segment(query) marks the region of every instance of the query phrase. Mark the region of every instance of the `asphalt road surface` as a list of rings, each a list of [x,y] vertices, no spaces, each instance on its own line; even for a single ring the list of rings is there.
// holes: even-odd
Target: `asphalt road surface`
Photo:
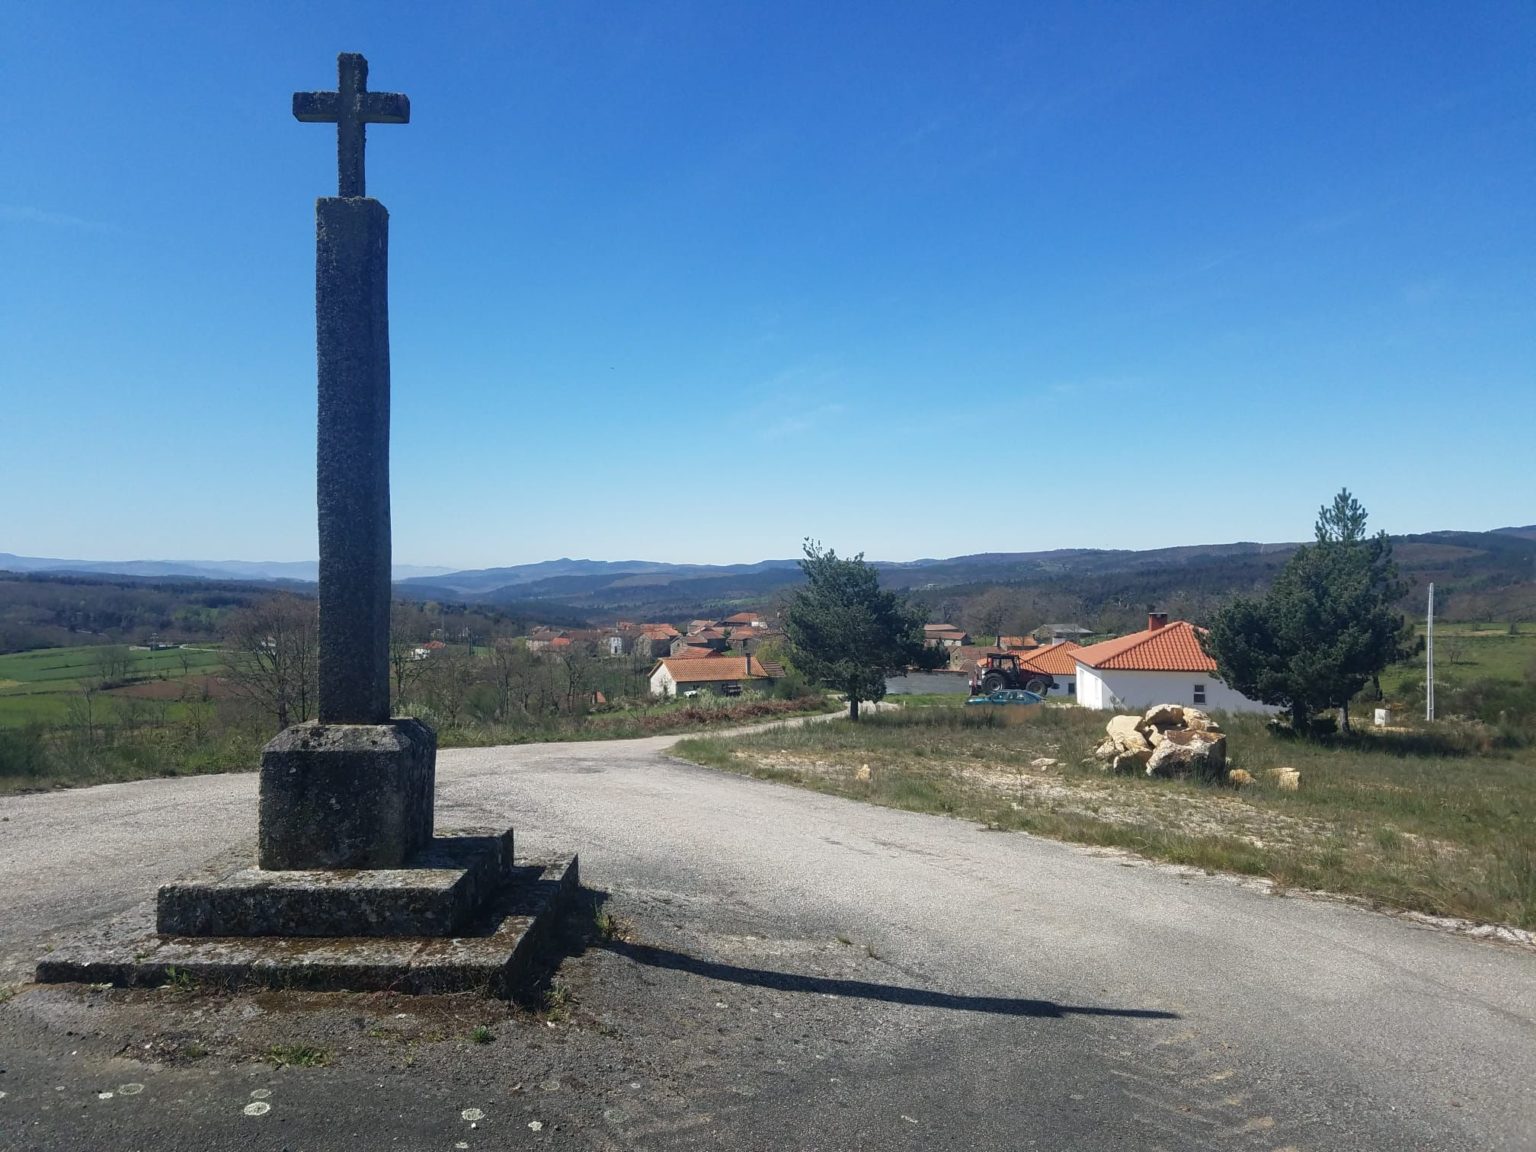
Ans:
[[[622,931],[564,960],[548,1013],[507,1012],[474,999],[22,988],[0,1007],[0,1149],[705,1148],[778,1149],[1536,1149],[1536,953],[1469,939],[1335,902],[1270,895],[1258,887],[938,817],[894,811],[675,763],[664,739],[445,751],[439,758],[439,825],[515,823],[520,851],[579,851],[585,884],[605,892]],[[254,830],[254,775],[151,781],[0,800],[0,983],[22,983],[52,936],[127,907]],[[326,1053],[326,1067],[280,1066],[272,1045],[304,1043]],[[476,1044],[469,1029],[484,1020],[494,1039]]]

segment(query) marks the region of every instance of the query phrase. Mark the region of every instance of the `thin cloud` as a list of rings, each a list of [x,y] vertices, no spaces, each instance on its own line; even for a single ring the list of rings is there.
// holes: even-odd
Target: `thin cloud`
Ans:
[[[69,214],[51,211],[28,205],[0,203],[0,222],[101,231],[107,230],[109,226],[104,223],[90,220]]]
[[[771,441],[800,436],[817,430],[837,420],[846,410],[846,405],[839,403],[821,405],[783,417],[759,430],[760,439]]]

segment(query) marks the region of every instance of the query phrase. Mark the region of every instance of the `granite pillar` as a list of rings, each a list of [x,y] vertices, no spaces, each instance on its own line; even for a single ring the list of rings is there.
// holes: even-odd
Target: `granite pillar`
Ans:
[[[391,537],[389,475],[390,372],[387,286],[388,212],[374,199],[336,197],[317,200],[316,306],[318,369],[317,477],[319,537],[319,720],[328,724],[381,724],[390,718],[388,644],[391,591]]]

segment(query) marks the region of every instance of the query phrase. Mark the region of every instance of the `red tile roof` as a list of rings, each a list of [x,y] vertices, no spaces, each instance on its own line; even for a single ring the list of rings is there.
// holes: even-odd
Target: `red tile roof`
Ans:
[[[1215,662],[1205,654],[1199,643],[1195,626],[1185,621],[1174,621],[1160,628],[1147,630],[1082,648],[1073,653],[1075,661],[1091,668],[1109,670],[1189,672],[1215,672]]]
[[[767,673],[756,657],[730,657],[717,655],[709,657],[668,657],[659,661],[660,665],[666,667],[675,682],[688,683],[735,681],[767,677]]]
[[[1005,635],[1000,635],[997,640],[999,646],[1009,650],[1032,650],[1040,648],[1040,643],[1031,636]]]
[[[1081,646],[1069,641],[1061,641],[1025,654],[1021,654],[1021,664],[1044,674],[1054,676],[1074,676],[1076,672],[1076,659],[1074,654],[1082,650]]]

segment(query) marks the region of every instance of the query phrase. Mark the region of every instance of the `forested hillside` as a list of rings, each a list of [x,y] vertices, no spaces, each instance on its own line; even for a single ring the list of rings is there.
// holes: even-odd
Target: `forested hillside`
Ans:
[[[1262,592],[1296,545],[1241,542],[1139,551],[1089,550],[986,554],[905,562],[875,562],[885,586],[905,589],[929,615],[987,633],[1031,630],[1046,622],[1072,621],[1104,633],[1135,627],[1149,605],[1199,622],[1234,595]],[[395,591],[402,599],[429,601],[502,627],[534,623],[571,627],[623,618],[680,622],[748,606],[770,607],[802,578],[789,560],[725,566],[563,560],[400,581]],[[200,579],[0,572],[0,651],[115,641],[218,639],[226,612],[280,589],[312,596],[314,585],[295,581],[238,582]],[[1401,607],[1414,616],[1422,613],[1426,584],[1436,583],[1438,613],[1444,620],[1536,621],[1536,526],[1488,532],[1442,532],[1394,538],[1395,556],[1409,588]]]

